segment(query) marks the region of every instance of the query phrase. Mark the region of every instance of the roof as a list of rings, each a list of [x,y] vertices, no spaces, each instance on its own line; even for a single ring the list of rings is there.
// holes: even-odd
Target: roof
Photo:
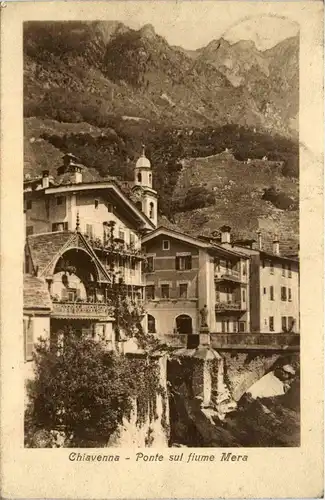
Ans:
[[[236,250],[229,249],[215,243],[203,241],[200,239],[178,231],[164,227],[165,226],[159,226],[158,228],[144,236],[142,239],[142,243],[146,243],[148,241],[161,235],[168,236],[168,237],[177,239],[194,246],[210,251],[217,250],[221,253],[228,255],[237,256],[247,256]]]
[[[107,181],[103,181],[85,182],[73,184],[67,184],[60,186],[56,186],[50,187],[45,190],[45,194],[52,194],[68,192],[85,191],[93,189],[110,189],[116,197],[118,201],[119,199],[128,208],[129,214],[131,210],[133,214],[137,219],[139,219],[152,229],[154,228],[153,222],[137,207],[134,202],[127,197],[123,192],[117,183],[113,181]]]
[[[234,248],[236,252],[238,252],[244,255],[250,256],[255,255],[260,255],[262,258],[265,257],[293,262],[299,263],[299,258],[297,257],[279,254],[279,255],[272,252],[269,252],[258,249],[252,249],[247,247],[243,247],[233,244],[229,243],[231,244],[227,244],[227,248]]]
[[[65,244],[70,240],[72,233],[67,231],[63,232],[55,232],[31,235],[27,237],[27,243],[34,268],[40,274],[44,271],[47,266],[54,258]]]
[[[28,310],[36,309],[47,310],[50,312],[52,308],[52,305],[47,285],[42,279],[34,276],[28,275],[24,275],[23,298],[24,305],[24,309],[30,309]]]
[[[77,247],[86,251],[95,265],[97,270],[99,281],[110,282],[111,279],[103,265],[98,258],[94,250],[81,233],[68,231],[64,231],[60,232],[55,232],[31,235],[27,237],[27,244],[34,268],[38,275],[40,275],[53,272],[54,266],[61,254],[70,249]]]

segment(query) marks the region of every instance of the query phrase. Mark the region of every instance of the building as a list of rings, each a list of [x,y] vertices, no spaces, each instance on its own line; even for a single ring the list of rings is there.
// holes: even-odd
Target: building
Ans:
[[[142,237],[142,248],[146,256],[146,265],[144,269],[146,285],[146,299],[145,306],[148,316],[148,332],[156,332],[168,339],[173,335],[183,334],[216,333],[246,332],[250,330],[249,283],[249,258],[239,251],[226,248],[212,241],[193,237],[164,227],[160,227]]]
[[[155,228],[157,204],[157,193],[148,185],[152,178],[150,163],[145,157],[143,152],[136,165],[135,178],[141,209],[125,194],[113,179],[104,180],[97,177],[71,154],[63,156],[63,165],[58,168],[55,176],[50,176],[48,171],[43,171],[42,176],[24,181],[24,210],[26,222],[26,237],[24,271],[26,303],[24,307],[24,318],[30,322],[26,304],[33,305],[33,336],[30,330],[25,329],[26,353],[30,352],[31,341],[45,335],[55,340],[72,329],[77,332],[88,332],[97,337],[103,337],[113,348],[114,340],[114,317],[110,301],[112,287],[124,284],[131,302],[141,304],[144,293],[144,285],[142,267],[141,236]],[[46,298],[47,308],[40,309],[45,300],[40,300],[39,308],[37,302],[42,297],[40,292],[30,304],[29,296],[33,281]],[[32,358],[27,354],[26,362]]]
[[[221,245],[226,248],[235,250],[246,254],[250,260],[250,309],[251,331],[262,333],[274,333],[288,332],[299,333],[300,328],[299,305],[299,260],[298,256],[283,255],[280,250],[280,243],[278,239],[274,239],[271,250],[264,251],[261,233],[258,233],[258,248],[253,248],[254,240],[239,240],[231,243],[231,228],[224,225],[221,229]]]

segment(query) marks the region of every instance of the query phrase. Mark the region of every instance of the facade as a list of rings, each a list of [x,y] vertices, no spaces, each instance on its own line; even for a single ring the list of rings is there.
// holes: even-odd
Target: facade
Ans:
[[[142,238],[142,247],[146,257],[145,275],[146,287],[146,297],[145,306],[148,316],[148,331],[152,333],[157,332],[168,339],[171,335],[184,334],[215,333],[219,332],[230,333],[240,331],[244,332],[249,331],[250,326],[249,289],[249,258],[236,251],[224,248],[210,241],[192,237],[163,227],[160,227]]]
[[[26,237],[24,271],[26,293],[33,279],[42,288],[47,297],[49,307],[40,313],[33,312],[33,336],[30,329],[25,328],[25,341],[29,346],[47,331],[47,337],[55,341],[72,329],[76,332],[88,332],[95,337],[103,338],[110,348],[114,348],[114,319],[110,299],[113,288],[123,283],[132,302],[141,305],[144,292],[144,286],[142,268],[141,235],[155,228],[156,212],[150,214],[150,218],[127,197],[116,182],[92,177],[87,169],[72,155],[65,155],[63,164],[58,170],[55,178],[49,176],[48,172],[44,171],[41,177],[24,182],[24,210],[26,222]],[[143,201],[146,208],[148,199],[148,194],[145,190]],[[24,312],[24,319],[28,318],[26,306]],[[152,190],[152,200],[156,193]],[[147,159],[143,156],[142,163]],[[37,308],[37,298],[34,305]],[[31,360],[30,353],[27,360]]]
[[[299,258],[295,257],[282,255],[280,251],[280,243],[277,238],[273,241],[272,251],[264,251],[260,233],[257,249],[252,248],[253,240],[230,243],[230,229],[227,225],[221,229],[221,244],[227,248],[231,248],[246,254],[250,259],[250,305],[251,331],[259,333],[277,333],[288,332],[299,333],[300,329],[299,304]]]

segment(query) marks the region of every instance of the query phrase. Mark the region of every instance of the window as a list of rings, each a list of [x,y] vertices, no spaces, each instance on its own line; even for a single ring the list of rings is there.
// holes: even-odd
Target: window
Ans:
[[[185,256],[177,256],[175,262],[175,266],[176,270],[188,270],[192,269],[192,257],[191,255],[187,255]]]
[[[265,296],[267,292],[266,291],[266,287],[264,287],[263,289],[263,293]]]
[[[245,262],[243,262],[242,267],[242,272],[243,276],[246,276],[247,274],[247,263]]]
[[[33,326],[34,326],[32,318],[28,318],[23,320],[24,340],[24,357],[25,361],[29,361],[32,360],[33,344],[34,344],[33,340]]]
[[[147,258],[147,262],[146,271],[149,273],[154,272],[154,257],[152,256],[148,257]]]
[[[149,218],[152,219],[154,218],[154,206],[153,202],[150,202],[149,207]]]
[[[270,286],[270,300],[273,301],[274,301],[274,287],[272,286]]]
[[[152,315],[148,314],[147,321],[148,329],[148,333],[156,333],[156,321],[154,317]]]
[[[152,180],[152,174],[149,174],[149,183],[151,186]]]
[[[161,298],[164,299],[169,299],[169,284],[162,284],[161,287]]]
[[[155,286],[153,285],[147,285],[146,288],[146,298],[149,300],[154,300],[155,298]]]
[[[274,274],[274,266],[273,262],[270,262],[270,274]]]
[[[245,302],[246,302],[246,294],[245,290],[242,290],[242,301]]]
[[[285,332],[287,331],[287,317],[282,317],[281,319],[281,323],[282,331]]]
[[[218,258],[216,258],[214,262],[215,262],[215,270],[218,272],[220,272],[220,259]]]
[[[286,269],[285,264],[282,264],[282,276],[285,276],[285,271]]]
[[[272,316],[270,317],[269,318],[269,328],[272,333],[274,330],[274,317]]]
[[[68,229],[68,222],[60,222],[56,223],[52,223],[52,230],[53,232],[62,231],[67,231]]]
[[[242,333],[246,331],[246,322],[244,321],[239,321],[238,328],[239,326],[239,332]]]
[[[26,209],[28,210],[32,209],[32,200],[28,200],[26,203]]]
[[[131,231],[130,233],[130,245],[133,246],[135,245],[135,236]]]
[[[125,239],[125,234],[123,230],[121,229],[119,229],[119,231],[118,238],[124,241]]]
[[[222,332],[225,333],[229,333],[229,329],[230,321],[228,320],[222,320],[221,324],[222,328]]]
[[[292,276],[291,264],[288,264],[288,277],[291,278]]]
[[[93,236],[93,226],[90,224],[86,224],[86,235],[90,238],[94,237]]]
[[[293,330],[295,323],[295,319],[292,317],[288,317],[288,330],[291,332]]]
[[[130,264],[130,272],[131,276],[134,276],[135,275],[136,267],[136,260],[133,258],[132,257]]]
[[[64,197],[62,196],[60,196],[56,198],[56,201],[57,205],[62,205],[64,201]]]
[[[186,283],[181,283],[179,286],[179,296],[182,298],[187,298],[188,290],[188,284]]]
[[[291,288],[288,288],[288,301],[290,301],[291,303],[292,299],[292,293]]]
[[[169,250],[170,248],[170,241],[168,240],[163,240],[162,245],[162,249],[165,250]]]
[[[237,333],[237,328],[238,324],[237,326],[237,321],[233,321],[233,332],[236,333]]]
[[[287,299],[287,295],[286,291],[287,293],[286,287],[281,287],[281,301],[286,301]]]
[[[138,182],[142,182],[142,176],[140,172],[139,174],[138,172],[137,177]]]
[[[94,202],[95,208],[96,209],[97,209],[99,205],[99,200],[97,199],[96,198]]]
[[[33,226],[27,226],[26,229],[26,235],[28,236],[33,234]]]

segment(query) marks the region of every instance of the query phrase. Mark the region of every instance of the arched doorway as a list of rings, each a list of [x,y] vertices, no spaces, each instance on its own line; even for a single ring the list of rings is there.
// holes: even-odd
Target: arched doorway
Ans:
[[[176,327],[177,333],[182,334],[193,334],[192,319],[190,316],[184,314],[179,316],[176,319]]]
[[[156,333],[156,321],[154,317],[148,313],[147,320],[148,333]]]

